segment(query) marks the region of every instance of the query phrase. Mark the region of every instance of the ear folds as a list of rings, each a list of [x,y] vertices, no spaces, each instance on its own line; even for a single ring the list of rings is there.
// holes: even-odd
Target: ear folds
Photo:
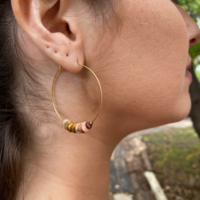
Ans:
[[[73,73],[79,72],[82,68],[78,64],[83,64],[84,62],[83,43],[81,35],[81,30],[78,25],[78,23],[74,23],[74,19],[70,18],[70,15],[67,15],[68,7],[67,0],[63,0],[66,3],[61,4],[62,0],[47,0],[49,1],[39,0],[12,0],[12,7],[17,21],[19,25],[23,30],[31,39],[35,44],[38,47],[52,60],[60,65],[65,69]],[[73,20],[73,30],[70,29],[70,23],[71,25]],[[61,7],[61,5],[66,7]]]

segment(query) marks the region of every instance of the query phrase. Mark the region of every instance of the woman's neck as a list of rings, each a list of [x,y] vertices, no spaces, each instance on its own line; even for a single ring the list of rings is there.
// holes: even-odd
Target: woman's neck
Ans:
[[[41,144],[37,149],[37,153],[34,153],[34,156],[29,154],[25,160],[25,183],[21,189],[20,197],[19,200],[21,200],[24,192],[25,200],[64,200],[68,199],[75,200],[86,200],[110,200],[109,189],[110,158],[115,146],[109,145],[90,136],[96,133],[91,133],[87,135],[80,135],[70,134],[60,127],[60,131],[58,127],[54,131],[58,134],[59,131],[59,137],[52,137],[52,141],[47,141]]]

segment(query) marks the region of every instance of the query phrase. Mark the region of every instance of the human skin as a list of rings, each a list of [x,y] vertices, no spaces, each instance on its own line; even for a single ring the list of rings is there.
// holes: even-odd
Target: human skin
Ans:
[[[12,0],[12,6],[17,22],[21,28],[18,32],[21,45],[27,56],[33,59],[31,63],[38,72],[38,79],[46,90],[49,100],[51,100],[51,88],[54,76],[60,64],[64,69],[56,82],[55,93],[55,99],[58,110],[62,117],[77,122],[81,122],[93,119],[97,113],[100,103],[100,95],[98,85],[90,72],[80,67],[77,63],[85,64],[93,70],[101,82],[104,98],[102,110],[93,127],[88,133],[82,135],[69,133],[60,126],[61,122],[54,111],[53,106],[42,102],[32,102],[35,109],[39,104],[43,109],[41,113],[45,111],[54,119],[48,121],[45,114],[39,126],[35,126],[33,135],[37,140],[32,148],[25,156],[25,178],[28,182],[21,187],[19,198],[21,200],[24,192],[26,200],[48,200],[52,199],[61,200],[67,199],[78,200],[101,200],[109,200],[108,190],[109,186],[109,169],[110,157],[117,144],[127,135],[136,131],[178,121],[185,118],[189,113],[191,106],[191,100],[188,92],[191,81],[185,77],[186,67],[191,61],[188,51],[190,46],[196,44],[200,38],[200,32],[198,26],[185,11],[168,0],[133,0],[125,0],[119,1],[113,6],[121,22],[117,30],[113,24],[102,26],[101,18],[94,18],[90,12],[86,12],[87,5],[78,0],[53,0],[46,2],[42,0],[30,0],[24,1]],[[37,122],[37,112],[30,112],[30,107],[25,105],[24,110],[28,113],[28,117]],[[67,33],[64,27],[66,23],[69,23],[72,34]]]

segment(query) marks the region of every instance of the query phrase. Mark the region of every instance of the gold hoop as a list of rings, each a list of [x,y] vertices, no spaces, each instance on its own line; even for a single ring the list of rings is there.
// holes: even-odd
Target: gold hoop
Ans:
[[[59,73],[60,72],[64,69],[59,65],[59,69],[57,71],[53,81],[52,88],[52,101],[54,108],[55,111],[58,116],[63,122],[64,128],[70,132],[77,133],[85,133],[89,131],[92,127],[95,121],[99,115],[101,110],[103,101],[103,97],[102,88],[99,80],[96,75],[91,69],[84,65],[80,64],[79,65],[83,67],[84,67],[90,71],[95,77],[99,85],[101,94],[101,104],[98,113],[95,118],[91,121],[87,121],[82,123],[75,123],[71,121],[68,119],[63,120],[59,114],[56,108],[54,100],[54,87],[56,80],[57,77]]]

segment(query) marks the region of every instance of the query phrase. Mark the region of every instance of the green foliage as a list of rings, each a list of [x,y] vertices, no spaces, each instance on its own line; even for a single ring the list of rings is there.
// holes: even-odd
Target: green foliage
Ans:
[[[199,42],[195,45],[190,47],[189,52],[193,60],[194,59],[199,55],[200,55],[200,42]],[[199,60],[198,63],[195,64],[198,65],[200,64],[200,62]]]
[[[194,71],[199,82],[200,82],[200,71],[197,71],[196,67],[194,67]]]
[[[195,59],[198,57],[200,57],[200,42],[195,45],[191,47],[190,47],[189,51],[190,55],[195,62],[193,62],[194,64],[194,71],[199,82],[200,82],[200,71],[197,71],[196,69],[199,64],[200,66],[200,59]]]
[[[197,151],[197,152],[190,154],[186,157],[187,162],[188,160],[192,160],[193,158],[198,159],[200,156],[200,145],[199,145],[196,147]]]
[[[200,1],[198,0],[178,0],[178,4],[185,10],[189,13],[192,18],[197,22],[197,17],[199,17],[200,15]]]
[[[200,174],[200,167],[193,167],[196,166],[200,166],[200,142],[195,131],[193,127],[189,127],[184,129],[170,129],[162,131],[157,131],[159,132],[149,135],[143,136],[142,140],[146,143],[148,147],[148,151],[151,156],[152,161],[154,168],[158,171],[162,171],[166,179],[174,179],[175,173],[177,178],[187,183],[188,179],[187,179],[189,175],[195,176]]]

